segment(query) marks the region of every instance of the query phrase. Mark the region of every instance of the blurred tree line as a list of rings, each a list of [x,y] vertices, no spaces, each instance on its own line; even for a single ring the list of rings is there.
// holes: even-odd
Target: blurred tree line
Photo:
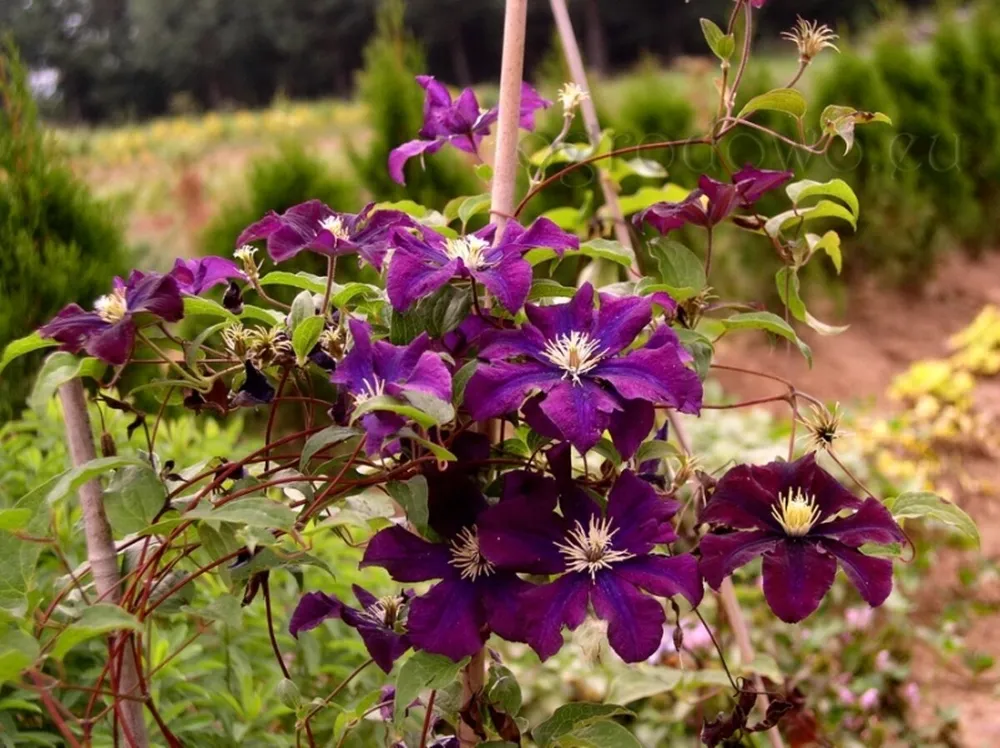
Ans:
[[[35,68],[52,67],[61,73],[55,113],[68,120],[92,122],[150,117],[174,110],[266,105],[277,95],[300,98],[350,94],[368,40],[374,31],[377,0],[3,0],[0,4],[0,28],[11,30],[27,63]],[[700,16],[724,17],[733,0],[570,0],[589,63],[603,73],[627,67],[644,55],[670,57],[704,50],[697,21]],[[498,78],[504,0],[406,0],[406,22],[412,35],[424,45],[430,72],[460,86]],[[796,14],[834,24],[863,24],[877,15],[881,0],[770,0],[761,17],[761,34],[772,35],[794,23]],[[552,42],[553,31],[548,2],[536,0],[529,7],[528,71],[543,59]]]

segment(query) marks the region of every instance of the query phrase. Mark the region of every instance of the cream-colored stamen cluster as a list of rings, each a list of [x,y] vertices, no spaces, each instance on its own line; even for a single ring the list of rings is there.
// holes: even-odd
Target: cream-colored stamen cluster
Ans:
[[[772,507],[772,515],[789,537],[801,537],[806,536],[820,518],[820,511],[815,502],[815,498],[806,494],[800,489],[794,490],[790,489],[785,496],[779,495],[778,505]]]
[[[386,381],[373,374],[371,380],[365,379],[362,383],[363,391],[354,395],[354,400],[356,405],[367,401],[373,398],[381,396],[385,394]]]
[[[101,297],[96,300],[94,304],[94,308],[97,314],[103,319],[112,323],[117,322],[123,319],[128,311],[126,301],[124,289],[117,289],[110,294]]]
[[[558,97],[563,109],[565,117],[571,117],[575,111],[581,104],[585,100],[590,98],[589,93],[576,83],[568,82],[561,87],[558,92]]]
[[[485,269],[491,265],[486,258],[486,251],[490,247],[489,243],[475,236],[467,236],[462,238],[446,240],[445,252],[449,258],[462,260],[466,267],[472,269]]]
[[[635,555],[627,551],[616,550],[611,547],[612,541],[619,529],[611,529],[611,519],[592,516],[586,530],[578,520],[567,536],[565,543],[557,544],[560,552],[567,561],[567,570],[571,572],[586,572],[595,580],[597,571],[610,568],[613,564],[628,560]]]
[[[808,63],[825,49],[829,48],[839,52],[838,48],[833,42],[840,37],[827,26],[805,20],[799,16],[796,26],[790,31],[782,32],[781,37],[794,43],[798,47],[801,63]]]
[[[234,251],[234,258],[238,260],[242,264],[244,272],[253,284],[259,277],[260,265],[256,262],[255,257],[257,249],[249,245],[243,245]]]
[[[595,368],[603,358],[604,350],[600,348],[600,342],[583,332],[575,331],[568,335],[563,334],[547,342],[541,354],[553,364],[565,371],[564,378],[570,377],[573,382],[579,384],[581,375],[585,374]]]
[[[329,232],[336,239],[343,241],[349,239],[349,232],[345,226],[343,220],[340,216],[330,216],[323,219],[320,223],[321,228]]]
[[[375,624],[390,628],[394,628],[399,616],[404,600],[401,596],[384,596],[371,605],[364,609],[363,615]]]
[[[478,535],[474,529],[464,528],[450,544],[450,550],[452,557],[449,562],[461,572],[461,578],[474,581],[481,576],[488,576],[494,573],[495,569],[494,565],[482,555],[479,544]]]

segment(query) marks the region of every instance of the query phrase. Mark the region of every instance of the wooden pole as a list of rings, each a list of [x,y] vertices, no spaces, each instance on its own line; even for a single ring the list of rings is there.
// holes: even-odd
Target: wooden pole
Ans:
[[[574,83],[589,94],[590,90],[582,57],[565,0],[549,0],[566,60]],[[621,209],[616,190],[609,177],[602,171],[598,169],[599,179],[605,203],[611,214],[617,241],[625,247],[631,248],[631,237]],[[581,101],[581,112],[590,142],[596,148],[600,143],[602,132],[592,95]],[[639,275],[638,267],[634,266],[632,270],[633,274]]]
[[[117,557],[111,528],[104,509],[101,485],[95,478],[80,487],[79,492],[89,564],[97,592],[106,601],[117,604],[122,599]],[[65,428],[72,464],[78,467],[95,459],[96,454],[83,386],[79,379],[74,379],[60,387],[59,392],[65,423]],[[125,728],[121,732],[126,744],[134,748],[147,748],[149,744],[143,715],[144,703],[132,698],[119,700],[116,709]],[[112,666],[112,672],[118,672],[116,692],[135,697],[141,697],[133,639],[129,638],[119,649],[120,667]],[[109,654],[116,649],[115,637],[111,636]]]

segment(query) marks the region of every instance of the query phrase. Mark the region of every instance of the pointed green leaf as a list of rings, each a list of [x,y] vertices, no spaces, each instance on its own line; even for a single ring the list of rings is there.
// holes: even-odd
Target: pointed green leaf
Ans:
[[[299,462],[300,470],[305,471],[310,460],[319,452],[331,446],[338,444],[354,437],[360,436],[362,432],[355,428],[332,425],[309,437],[303,447]]]
[[[397,723],[401,722],[409,705],[424,691],[434,689],[442,689],[452,684],[457,678],[459,672],[468,660],[468,658],[456,662],[446,656],[433,654],[426,652],[416,652],[404,662],[400,668],[396,681],[395,704],[395,719]]]
[[[114,457],[98,458],[64,472],[49,491],[45,499],[46,503],[51,506],[65,499],[78,490],[80,486],[112,470],[128,467],[145,467],[146,463],[134,457],[124,456],[112,456]]]
[[[117,471],[109,483],[104,495],[104,506],[115,537],[119,538],[144,530],[163,507],[167,496],[166,488],[158,476],[147,463],[139,465],[129,465]]]
[[[807,103],[802,93],[795,89],[776,89],[752,98],[743,108],[737,117],[741,119],[754,112],[762,110],[783,112],[797,118],[803,117],[807,110]]]
[[[270,529],[290,529],[296,518],[296,512],[288,506],[262,496],[245,496],[216,507],[204,501],[181,516],[184,520],[197,519],[239,524]]]
[[[660,278],[671,296],[678,302],[682,302],[697,295],[705,288],[707,281],[702,260],[683,244],[673,240],[661,237],[651,241],[649,245],[650,253],[656,261],[659,269]]]
[[[840,179],[834,179],[824,183],[820,183],[812,180],[804,180],[790,184],[786,187],[786,191],[795,206],[799,206],[804,200],[814,197],[831,197],[841,201],[849,207],[856,219],[861,211],[859,201],[853,189],[844,181]]]
[[[324,330],[324,318],[319,316],[313,316],[302,320],[295,329],[292,338],[292,344],[298,365],[303,366],[307,363],[309,354],[318,342]]]
[[[58,342],[51,339],[42,338],[37,331],[29,335],[13,341],[4,348],[2,356],[0,356],[0,374],[15,359],[34,351],[57,346]]]
[[[929,492],[908,492],[883,502],[896,519],[919,518],[926,518],[945,524],[972,541],[976,547],[980,547],[980,535],[974,520],[959,507],[937,495]]]
[[[559,738],[581,728],[587,727],[599,721],[606,721],[617,716],[635,716],[632,712],[624,707],[613,704],[603,704],[578,702],[563,705],[557,709],[552,716],[532,730],[532,737],[540,748],[547,748],[554,745]]]
[[[75,355],[64,351],[59,351],[48,356],[37,376],[33,390],[28,399],[29,406],[37,412],[44,412],[48,403],[62,385],[75,378],[90,378],[99,380],[108,366],[103,362],[91,357],[79,358]]]
[[[325,277],[304,272],[294,273],[283,271],[273,271],[260,278],[259,282],[261,286],[278,285],[287,286],[309,291],[315,294],[325,293],[326,281]]]
[[[124,630],[141,631],[141,625],[135,617],[117,605],[102,603],[97,603],[84,609],[79,618],[59,633],[51,652],[53,657],[60,660],[74,647],[83,642],[116,631]]]
[[[728,62],[731,58],[735,51],[735,38],[733,34],[726,34],[712,21],[706,18],[701,18],[700,22],[703,33],[710,49],[721,61]]]
[[[726,330],[759,329],[780,336],[793,342],[807,360],[812,367],[812,352],[808,345],[801,340],[793,329],[785,320],[770,312],[753,312],[735,315],[720,322]]]

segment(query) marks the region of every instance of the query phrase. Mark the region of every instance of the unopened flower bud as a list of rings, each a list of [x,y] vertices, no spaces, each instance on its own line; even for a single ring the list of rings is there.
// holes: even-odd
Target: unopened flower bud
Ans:
[[[242,290],[236,282],[230,281],[223,298],[223,305],[226,309],[234,314],[242,314],[244,307]]]
[[[100,444],[101,442],[101,452],[104,457],[113,457],[117,455],[117,451],[115,441],[111,434],[106,431],[101,434]]]
[[[294,682],[289,679],[284,679],[277,685],[277,695],[280,702],[288,708],[296,711],[303,705],[303,700],[300,691]]]

